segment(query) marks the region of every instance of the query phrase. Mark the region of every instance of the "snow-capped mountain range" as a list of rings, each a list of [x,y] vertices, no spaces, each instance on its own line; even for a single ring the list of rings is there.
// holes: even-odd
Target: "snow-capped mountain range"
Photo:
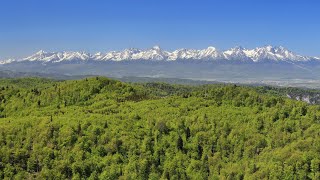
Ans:
[[[46,52],[42,50],[30,56],[19,59],[9,59],[0,61],[0,64],[8,64],[16,62],[40,62],[44,64],[49,63],[55,63],[75,61],[87,62],[88,61],[97,61],[101,62],[106,61],[125,61],[140,60],[161,61],[194,60],[214,61],[225,60],[230,61],[253,62],[271,61],[282,62],[280,61],[299,62],[320,61],[320,58],[299,55],[281,46],[277,47],[271,46],[258,47],[253,49],[248,49],[241,47],[237,47],[224,51],[220,51],[214,47],[210,47],[201,50],[191,49],[180,49],[172,51],[168,51],[162,50],[158,45],[146,50],[143,50],[134,48],[126,49],[122,51],[113,51],[105,53],[97,52],[99,53],[92,54],[84,52]]]

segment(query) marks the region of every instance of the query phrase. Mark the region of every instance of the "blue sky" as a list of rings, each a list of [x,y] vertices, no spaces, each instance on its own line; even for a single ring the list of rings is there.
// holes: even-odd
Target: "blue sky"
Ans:
[[[301,54],[305,55],[320,56],[320,0],[314,0],[230,0],[104,0],[0,0],[0,58],[19,57],[31,54],[41,49],[48,51],[79,50],[94,52],[100,51],[119,50],[129,47],[148,48],[158,44],[163,48],[169,50],[180,48],[204,48],[211,45],[223,50],[239,45],[249,48],[270,44],[276,46],[281,45]]]

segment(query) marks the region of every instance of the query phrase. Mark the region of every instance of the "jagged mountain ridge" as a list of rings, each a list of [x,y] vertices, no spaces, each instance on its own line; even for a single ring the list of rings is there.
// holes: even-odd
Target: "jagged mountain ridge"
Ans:
[[[250,62],[273,61],[287,61],[298,62],[319,61],[320,59],[316,57],[305,56],[299,55],[281,46],[277,47],[272,46],[267,46],[251,49],[247,49],[242,47],[237,47],[224,51],[219,51],[217,48],[209,46],[208,48],[200,50],[192,49],[180,49],[172,51],[168,51],[162,50],[158,45],[146,50],[143,50],[134,48],[126,49],[122,51],[113,51],[105,53],[97,52],[99,53],[92,54],[85,52],[74,52],[70,51],[60,52],[46,52],[42,50],[30,56],[19,59],[11,59],[0,61],[0,64],[9,64],[15,62],[31,62],[52,63],[56,63],[68,61],[97,61],[101,62],[106,61],[119,61],[140,60],[163,61],[192,60],[204,60],[208,61],[212,60],[215,61],[220,60],[239,61]]]

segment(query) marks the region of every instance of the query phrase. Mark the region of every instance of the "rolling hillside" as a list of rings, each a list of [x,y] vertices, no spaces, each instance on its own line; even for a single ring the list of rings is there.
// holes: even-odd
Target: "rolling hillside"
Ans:
[[[164,179],[318,179],[320,175],[320,106],[285,98],[281,92],[273,92],[256,87],[249,87],[224,84],[192,86],[157,83],[126,83],[101,77],[95,77],[79,80],[62,81],[34,78],[0,79],[0,179]]]

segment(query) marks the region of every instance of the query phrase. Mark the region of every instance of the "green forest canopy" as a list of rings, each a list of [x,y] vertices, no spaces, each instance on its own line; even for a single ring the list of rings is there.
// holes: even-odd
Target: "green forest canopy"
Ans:
[[[36,78],[4,79],[0,80],[0,179],[131,179],[320,179],[320,106],[307,104],[303,102],[295,101],[273,93],[264,92],[258,87],[248,87],[232,85],[210,85],[194,86],[172,85],[161,83],[130,84],[101,77],[95,77],[81,80],[57,81]]]

